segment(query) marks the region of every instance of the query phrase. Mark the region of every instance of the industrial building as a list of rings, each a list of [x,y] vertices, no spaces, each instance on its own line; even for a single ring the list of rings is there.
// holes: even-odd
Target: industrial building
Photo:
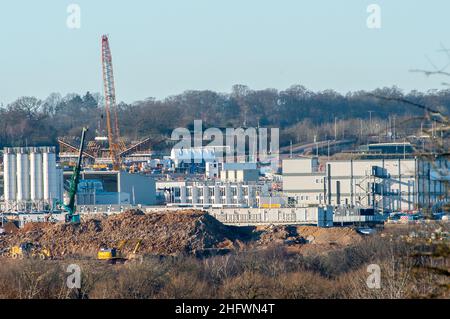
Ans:
[[[167,182],[157,182],[157,190],[162,193],[168,206],[196,207],[201,208],[245,207],[259,207],[260,199],[261,198],[269,195],[269,187],[267,184],[255,183],[240,183],[213,181],[188,182],[184,181],[171,181]]]
[[[232,182],[257,182],[259,178],[260,173],[257,167],[257,163],[248,162],[238,163],[222,163],[215,161],[206,163],[205,174],[206,179],[219,179],[225,182],[227,181]]]
[[[285,159],[282,164],[283,193],[288,197],[288,202],[300,206],[331,204],[335,206],[360,207],[371,207],[379,211],[410,211],[422,208],[432,208],[443,204],[448,201],[449,163],[446,158],[433,158],[432,160],[424,158],[415,158],[342,160],[327,161],[320,165],[318,158],[311,158]]]
[[[223,163],[222,168],[220,172],[220,178],[222,181],[239,182],[254,182],[258,181],[259,177],[259,171],[256,163]]]
[[[57,168],[55,151],[55,147],[20,147],[18,148],[4,148],[3,153],[3,195],[4,209],[17,211],[34,210],[44,210],[53,207],[56,201],[62,201],[64,192],[63,183],[63,174],[61,169]]]
[[[155,180],[149,176],[138,174],[133,174],[123,171],[103,171],[85,170],[81,172],[81,179],[77,196],[78,204],[87,205],[107,205],[111,204],[124,205],[128,204],[139,205],[154,205],[156,202],[156,195]],[[71,176],[71,172],[64,172],[64,180],[68,180]]]
[[[83,180],[79,182],[76,198],[77,205],[108,205],[113,204],[124,205],[128,205],[131,203],[130,194],[122,192],[108,192],[104,190],[102,182],[98,180]]]
[[[55,209],[57,203],[67,202],[65,191],[69,189],[70,179],[73,173],[72,171],[65,171],[57,166],[55,147],[24,147],[20,148],[3,148],[3,171],[0,175],[3,179],[0,191],[1,210],[6,211],[28,212],[33,211],[47,211]],[[139,174],[132,174],[122,171],[91,171],[87,170],[81,172],[76,199],[78,205],[154,205],[156,201],[156,191],[154,179],[148,176]]]

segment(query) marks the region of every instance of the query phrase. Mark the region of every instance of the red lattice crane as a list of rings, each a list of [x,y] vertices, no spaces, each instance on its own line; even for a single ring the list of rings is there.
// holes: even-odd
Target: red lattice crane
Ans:
[[[120,135],[117,110],[114,81],[112,59],[111,52],[107,35],[102,35],[102,64],[104,88],[106,119],[107,123],[108,139],[110,154],[114,169],[120,169],[121,163],[121,159],[119,155],[121,148]],[[114,125],[112,124],[112,120],[114,121]]]

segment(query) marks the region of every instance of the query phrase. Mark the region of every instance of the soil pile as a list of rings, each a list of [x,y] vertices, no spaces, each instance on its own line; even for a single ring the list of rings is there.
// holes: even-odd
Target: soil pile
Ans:
[[[15,245],[22,242],[28,241],[41,246],[50,248],[54,256],[74,255],[81,254],[95,255],[100,247],[117,247],[121,241],[127,240],[122,249],[123,254],[132,252],[137,241],[142,240],[138,253],[145,254],[172,255],[183,253],[193,253],[198,250],[221,247],[225,246],[229,247],[232,234],[229,228],[221,223],[211,216],[201,211],[189,210],[173,212],[162,212],[146,214],[139,210],[131,210],[124,213],[99,219],[91,219],[84,221],[77,225],[62,223],[55,224],[37,223],[27,225],[17,233],[0,242],[0,247]]]
[[[273,244],[285,244],[290,252],[306,254],[311,253],[318,253],[327,252],[334,249],[345,247],[360,241],[362,236],[353,229],[348,227],[342,227],[322,228],[314,226],[284,225],[257,226],[254,231],[259,233],[259,238],[256,243],[259,246],[267,246]]]
[[[263,249],[275,244],[282,245],[294,253],[324,252],[356,243],[361,237],[355,230],[346,227],[322,228],[311,226],[285,225],[276,225],[249,227],[226,226],[207,213],[199,210],[163,211],[144,214],[141,210],[129,210],[124,213],[110,216],[91,216],[77,225],[66,223],[29,223],[15,233],[4,236],[0,239],[0,249],[9,247],[25,242],[29,242],[41,247],[49,248],[55,257],[82,255],[95,256],[101,247],[116,248],[121,247],[121,252],[126,255],[134,251],[137,241],[141,242],[137,254],[167,255],[215,253],[218,248],[222,253],[226,250],[254,250]]]

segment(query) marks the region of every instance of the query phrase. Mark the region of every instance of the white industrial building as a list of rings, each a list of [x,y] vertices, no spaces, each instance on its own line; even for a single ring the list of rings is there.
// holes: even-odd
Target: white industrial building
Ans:
[[[228,162],[221,163],[221,162],[214,161],[206,163],[205,171],[205,175],[207,179],[219,179],[225,182],[257,182],[259,178],[260,173],[257,167],[257,163],[251,162],[244,162],[240,163]]]
[[[57,168],[55,150],[53,147],[27,147],[25,148],[4,148],[3,153],[3,195],[5,210],[14,210],[18,211],[31,210],[42,210],[53,206],[56,201],[61,201],[64,193],[63,184],[63,174],[62,170]]]
[[[334,160],[320,164],[317,158],[300,158],[296,159],[284,159],[282,165],[283,193],[289,198],[289,202],[299,206],[318,205],[330,204],[335,206],[364,207],[372,207],[380,211],[387,211],[414,210],[426,207],[430,208],[448,202],[448,184],[450,180],[448,160],[439,157],[432,160],[419,158],[377,159]]]
[[[242,207],[259,207],[260,198],[268,196],[269,188],[268,184],[250,183],[244,183],[222,182],[218,181],[214,182],[208,181],[195,182],[177,181],[170,181],[166,182],[156,182],[157,191],[164,194],[165,200],[168,206],[196,207],[201,208],[216,208],[233,207],[237,208]]]
[[[215,148],[211,147],[195,147],[191,148],[173,148],[171,151],[170,158],[173,162],[176,168],[186,167],[194,163],[203,164],[210,162],[216,161],[216,152]]]
[[[222,181],[239,182],[254,182],[258,181],[259,177],[259,171],[256,163],[248,162],[243,163],[223,163],[222,168],[220,172],[220,178]]]

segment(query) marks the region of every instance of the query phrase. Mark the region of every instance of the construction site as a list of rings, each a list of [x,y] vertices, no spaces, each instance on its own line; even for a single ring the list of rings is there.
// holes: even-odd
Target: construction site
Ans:
[[[213,298],[330,298],[389,297],[392,292],[388,288],[377,292],[352,287],[365,276],[364,266],[374,258],[387,267],[392,260],[388,248],[397,249],[402,263],[394,265],[402,275],[409,276],[404,261],[412,256],[427,256],[425,262],[413,264],[419,268],[428,265],[448,270],[449,162],[445,156],[419,157],[411,144],[394,142],[369,144],[358,152],[358,158],[338,158],[349,141],[334,141],[331,146],[336,148],[337,158],[330,158],[330,143],[323,142],[288,148],[275,166],[246,152],[242,161],[229,163],[220,156],[225,147],[203,147],[172,148],[169,152],[155,151],[158,145],[172,146],[166,138],[147,136],[134,141],[121,135],[111,52],[108,36],[103,35],[101,41],[105,120],[96,128],[82,127],[79,136],[58,136],[58,145],[4,147],[0,188],[0,297],[15,298],[25,293],[26,297],[49,298]],[[85,280],[96,278],[92,285],[77,291],[65,291],[66,295],[56,296],[49,291],[34,294],[7,288],[3,271],[10,269],[43,269],[48,276],[61,276],[54,269],[68,262],[79,264],[88,269]],[[418,275],[402,292],[401,297],[448,297],[448,275],[433,274],[436,285],[428,288],[426,276]],[[328,156],[319,156],[319,145],[328,148]],[[118,282],[104,274],[109,271],[121,278]],[[185,283],[191,276],[197,279],[190,287]],[[272,150],[278,142],[271,140],[268,147]]]
[[[17,259],[36,257],[43,259],[61,259],[79,257],[105,259],[111,262],[127,260],[130,254],[163,256],[187,254],[197,256],[220,255],[235,251],[251,250],[269,246],[273,243],[288,244],[293,251],[313,242],[326,246],[329,242],[342,247],[359,241],[360,235],[354,229],[342,228],[331,231],[323,229],[311,230],[315,226],[290,226],[289,221],[296,223],[295,211],[293,219],[282,220],[278,215],[269,216],[254,225],[251,220],[245,220],[250,212],[243,211],[243,218],[234,221],[223,211],[212,211],[158,206],[155,181],[159,174],[150,174],[151,167],[168,172],[169,167],[162,158],[154,164],[152,146],[163,141],[149,137],[137,142],[125,142],[120,133],[111,52],[108,38],[105,34],[101,39],[102,65],[104,92],[105,130],[101,129],[102,122],[96,132],[106,134],[95,136],[94,140],[87,140],[88,128],[83,128],[80,137],[59,137],[57,146],[47,147],[12,147],[3,149],[3,186],[0,247],[3,257]],[[320,208],[305,211],[300,224],[332,227],[332,211]],[[254,182],[259,179],[256,165],[247,165],[252,171],[245,171],[243,177],[251,175]],[[261,203],[265,213],[273,207]],[[248,189],[247,195],[250,207],[254,207]],[[182,165],[182,161],[174,158],[176,165]],[[177,180],[175,170],[172,180]],[[240,216],[234,211],[235,218]],[[281,208],[277,204],[272,208]],[[228,188],[223,195],[228,195]]]

